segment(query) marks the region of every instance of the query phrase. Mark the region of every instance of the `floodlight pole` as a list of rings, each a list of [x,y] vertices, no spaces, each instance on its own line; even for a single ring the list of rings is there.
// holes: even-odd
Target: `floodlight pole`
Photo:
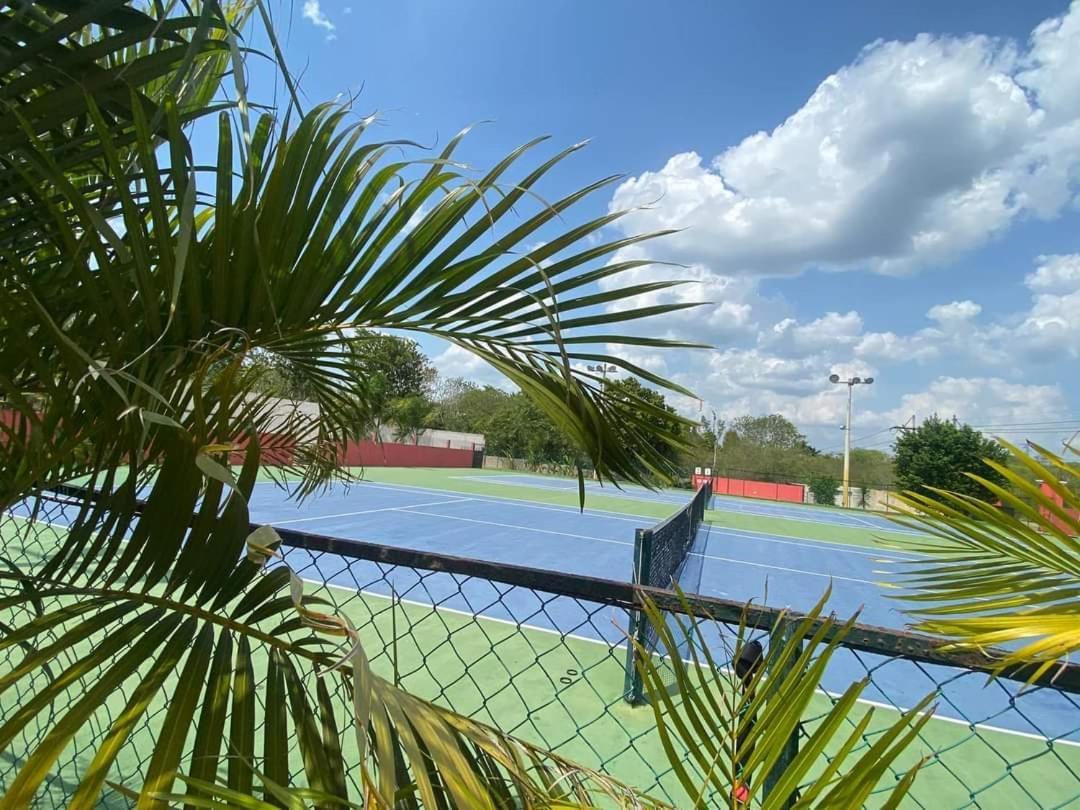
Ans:
[[[842,504],[844,508],[850,508],[850,461],[851,439],[853,392],[854,385],[849,382],[848,387],[847,415],[846,420],[844,442],[843,475]]]
[[[850,508],[850,460],[853,404],[853,387],[858,384],[870,384],[874,383],[874,378],[868,377],[864,379],[856,376],[845,380],[840,378],[836,373],[829,376],[829,382],[836,384],[844,384],[848,386],[848,397],[846,421],[844,428],[845,433],[844,446],[842,499],[843,508]]]
[[[606,382],[608,373],[610,372],[614,373],[618,370],[616,366],[612,364],[603,363],[599,364],[586,366],[587,370],[591,372],[599,372],[602,376],[602,387],[606,389]]]

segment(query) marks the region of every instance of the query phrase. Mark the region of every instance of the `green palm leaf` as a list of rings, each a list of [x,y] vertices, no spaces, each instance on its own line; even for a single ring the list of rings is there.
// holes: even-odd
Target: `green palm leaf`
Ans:
[[[665,614],[649,596],[644,597],[644,614],[656,632],[661,647],[654,656],[635,640],[635,664],[642,676],[670,764],[696,808],[714,806],[720,801],[730,801],[732,806],[843,808],[861,807],[931,717],[931,694],[874,735],[874,742],[867,745],[865,733],[874,716],[872,708],[853,721],[852,712],[869,679],[852,684],[811,727],[805,723],[827,667],[855,619],[842,624],[821,615],[829,593],[805,616],[778,618],[765,654],[744,674],[716,659],[703,631],[709,617],[694,618],[690,603],[678,592],[686,617]],[[888,790],[887,803],[900,802],[910,787],[921,761]],[[750,641],[744,624],[726,651],[733,662],[750,653]],[[675,691],[667,687],[668,671],[674,676]],[[796,751],[791,750],[790,741],[797,735],[801,737]]]
[[[899,499],[906,509],[896,522],[923,532],[929,539],[904,542],[903,547],[928,556],[905,566],[900,572],[906,592],[900,597],[915,604],[909,611],[918,629],[946,637],[953,647],[983,648],[1006,645],[1012,650],[1000,660],[1000,669],[1020,668],[1033,680],[1080,647],[1080,497],[1076,494],[1080,476],[1078,468],[1050,450],[1032,444],[1033,456],[1003,440],[1018,469],[987,460],[1007,481],[1003,487],[971,473],[970,477],[995,494],[1009,511],[965,495],[934,489],[927,494],[907,492]],[[1036,481],[1043,481],[1054,495],[1046,493]]]

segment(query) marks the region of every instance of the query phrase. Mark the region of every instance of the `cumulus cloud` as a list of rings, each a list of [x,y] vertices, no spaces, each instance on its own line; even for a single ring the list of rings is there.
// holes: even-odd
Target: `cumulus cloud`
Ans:
[[[947,324],[968,321],[979,315],[982,310],[980,305],[970,300],[964,300],[933,306],[927,313],[927,317],[932,320]]]
[[[914,414],[920,419],[935,414],[945,417],[956,416],[959,420],[977,425],[1004,425],[1039,422],[1065,418],[1069,413],[1063,393],[1057,385],[1028,385],[1009,382],[997,377],[977,377],[971,378],[944,376],[933,381],[926,390],[902,396],[898,407],[885,414],[885,421],[894,420],[894,425]]]
[[[783,347],[793,354],[804,355],[815,353],[827,348],[853,345],[858,341],[863,331],[863,320],[856,311],[844,313],[830,312],[806,324],[800,324],[796,319],[786,318],[776,323],[769,329],[760,333],[758,341],[759,345],[774,347]]]
[[[1069,292],[1080,288],[1080,254],[1071,254],[1067,255],[1046,255],[1038,257],[1038,264],[1035,272],[1026,276],[1025,283],[1032,290],[1043,292]]]
[[[942,263],[985,242],[1025,214],[1052,217],[1073,199],[1080,174],[1080,102],[1075,91],[1080,61],[1075,56],[1080,17],[1080,3],[1063,16],[1040,24],[1024,47],[983,36],[953,37],[919,36],[908,42],[876,42],[864,49],[855,61],[823,80],[806,103],[772,131],[755,133],[708,161],[693,151],[672,156],[662,168],[628,179],[615,191],[611,208],[639,208],[619,222],[627,231],[676,227],[685,229],[655,246],[673,259],[706,264],[719,274],[784,275],[815,267],[838,269],[865,268],[884,273],[907,273]]]
[[[703,265],[673,266],[650,264],[628,270],[599,282],[603,290],[661,281],[691,282],[667,289],[642,294],[615,302],[607,307],[609,312],[654,306],[663,303],[707,303],[702,306],[679,313],[677,332],[685,338],[699,340],[723,340],[736,336],[752,335],[757,330],[759,314],[764,314],[774,306],[760,297],[754,279],[716,274]],[[617,262],[648,259],[648,255],[640,245],[617,251],[611,262]],[[649,330],[664,329],[663,320],[649,321]]]

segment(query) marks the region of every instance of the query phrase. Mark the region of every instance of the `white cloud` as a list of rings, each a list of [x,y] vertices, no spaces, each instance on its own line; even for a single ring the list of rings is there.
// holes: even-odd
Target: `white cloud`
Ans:
[[[1038,265],[1035,272],[1025,277],[1025,283],[1031,290],[1044,291],[1069,292],[1080,288],[1080,254],[1070,254],[1066,255],[1051,255],[1038,257]]]
[[[481,385],[491,385],[509,390],[512,386],[505,377],[472,352],[459,346],[452,344],[447,346],[445,350],[432,358],[432,362],[441,377],[462,377]]]
[[[328,33],[328,37],[333,37],[336,26],[325,14],[322,10],[319,0],[305,0],[302,10],[302,16],[316,26],[325,29]]]
[[[981,313],[982,309],[980,305],[970,300],[964,300],[933,306],[927,313],[927,317],[942,324],[954,324],[972,320]]]
[[[896,362],[907,361],[924,362],[940,356],[940,348],[935,341],[930,341],[927,333],[911,336],[901,336],[891,332],[871,332],[863,335],[855,346],[854,351],[857,357],[873,360]]]
[[[1062,353],[1074,358],[1080,357],[1080,287],[1075,291],[1064,295],[1046,294],[1036,295],[1031,309],[1015,333],[1028,353],[1042,353],[1044,360],[1059,360]]]
[[[600,281],[600,287],[604,290],[662,281],[681,281],[692,282],[614,302],[607,307],[607,311],[622,311],[668,303],[695,303],[705,301],[705,305],[678,313],[675,320],[668,318],[666,323],[678,325],[675,330],[684,338],[697,341],[724,340],[737,336],[752,335],[757,329],[756,310],[771,305],[758,296],[756,281],[748,278],[715,274],[701,263],[684,267],[651,264],[628,270]],[[640,245],[617,251],[610,261],[615,262],[648,259],[647,255]],[[649,323],[650,331],[663,326],[664,321],[659,319]]]
[[[1061,419],[1068,416],[1068,410],[1063,393],[1057,385],[1030,385],[1011,383],[996,377],[946,377],[937,378],[925,391],[906,394],[901,398],[899,406],[885,414],[886,420],[897,424],[915,414],[920,421],[933,414],[945,417],[955,416],[962,421],[977,425],[1011,425]]]
[[[1080,175],[1080,101],[1078,95],[1080,5],[1074,5],[1063,17],[1040,24],[1026,48],[982,36],[957,38],[921,35],[908,42],[876,42],[865,48],[855,61],[825,79],[801,108],[770,132],[753,134],[708,162],[694,151],[673,155],[662,168],[627,180],[614,193],[611,208],[638,208],[619,222],[628,232],[669,227],[684,228],[652,248],[682,262],[706,264],[719,274],[783,275],[814,267],[839,269],[866,268],[885,273],[905,273],[944,262],[987,241],[1022,215],[1053,216],[1072,200]]]
[[[845,313],[830,312],[804,325],[792,318],[786,318],[774,324],[771,328],[760,333],[758,341],[759,345],[774,347],[785,347],[791,353],[802,355],[810,354],[827,349],[853,345],[859,340],[863,330],[863,320],[857,312],[851,311]]]

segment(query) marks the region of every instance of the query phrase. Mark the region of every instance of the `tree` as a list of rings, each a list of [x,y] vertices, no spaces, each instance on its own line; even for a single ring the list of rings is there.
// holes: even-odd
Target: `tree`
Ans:
[[[607,384],[607,390],[612,396],[621,400],[638,413],[641,422],[646,428],[636,440],[644,443],[653,449],[660,456],[673,463],[687,446],[688,428],[684,420],[679,418],[675,409],[668,404],[662,393],[643,385],[636,379],[629,377],[615,380]]]
[[[810,478],[809,484],[809,488],[814,498],[815,504],[834,506],[839,489],[839,483],[836,478],[824,475],[817,475]]]
[[[350,346],[351,372],[361,379],[381,378],[383,382],[382,390],[388,401],[413,396],[432,396],[437,371],[415,341],[402,337],[359,329]]]
[[[501,389],[490,386],[480,388],[472,385],[462,388],[458,393],[438,401],[431,417],[432,426],[440,429],[463,432],[487,434],[489,423],[493,415],[504,405],[511,395]]]
[[[731,430],[735,431],[740,442],[761,447],[794,450],[811,450],[804,435],[800,433],[794,424],[778,413],[764,416],[740,416],[732,422]]]
[[[563,432],[530,400],[522,394],[505,396],[486,421],[485,438],[487,451],[492,455],[524,459],[531,465],[555,464],[560,465],[573,465],[582,455],[571,443]]]
[[[395,437],[396,442],[407,439],[414,444],[418,444],[420,435],[426,427],[433,407],[431,402],[422,396],[413,395],[396,399],[391,401],[389,411],[389,418],[396,428]]]
[[[977,431],[969,425],[932,416],[916,429],[902,432],[895,442],[896,481],[904,489],[933,497],[932,488],[943,489],[988,501],[996,501],[1000,497],[981,483],[968,475],[974,474],[997,485],[1005,484],[1006,477],[983,460],[988,460],[1002,464],[1008,461],[1009,454],[1003,447]]]
[[[475,383],[462,377],[436,377],[432,399],[439,404],[455,401],[469,391],[477,390],[479,386]]]

